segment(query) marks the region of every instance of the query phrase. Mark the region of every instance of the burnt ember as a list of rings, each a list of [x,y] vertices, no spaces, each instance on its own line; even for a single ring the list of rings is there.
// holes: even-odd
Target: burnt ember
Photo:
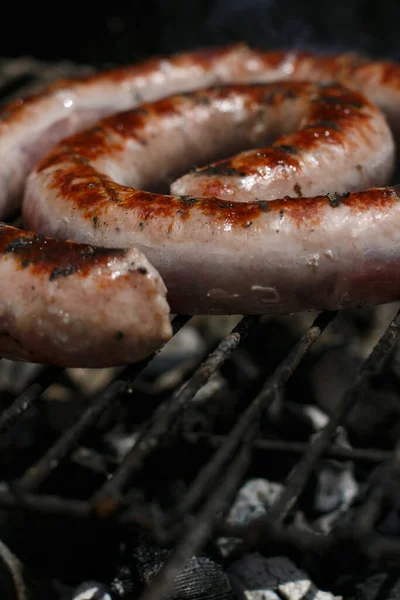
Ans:
[[[399,304],[330,314],[304,314],[282,318],[177,316],[173,321],[175,337],[153,358],[125,368],[95,370],[69,369],[0,361],[0,599],[10,600],[190,600],[242,600],[311,598],[319,600],[389,600],[399,596],[400,538],[400,411],[400,327]],[[30,58],[0,63],[0,94],[4,97],[77,69],[71,64],[45,65]]]

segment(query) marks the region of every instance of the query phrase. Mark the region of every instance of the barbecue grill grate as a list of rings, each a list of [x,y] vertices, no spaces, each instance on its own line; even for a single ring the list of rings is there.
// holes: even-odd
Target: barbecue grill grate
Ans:
[[[174,544],[171,555],[152,585],[143,593],[142,600],[156,600],[170,586],[186,559],[196,553],[213,533],[242,540],[227,560],[231,561],[246,549],[266,549],[279,545],[293,546],[304,551],[328,555],[348,544],[357,545],[357,552],[369,558],[400,566],[400,541],[371,531],[385,497],[384,476],[377,477],[374,470],[369,489],[351,525],[344,531],[338,531],[322,536],[286,524],[286,518],[298,500],[321,457],[368,462],[390,476],[399,468],[399,448],[385,450],[338,448],[331,444],[332,436],[339,425],[343,424],[354,405],[361,401],[372,377],[377,374],[396,343],[400,330],[400,310],[391,322],[361,369],[353,384],[337,405],[322,433],[311,443],[260,439],[259,434],[260,419],[279,391],[291,377],[314,344],[338,315],[329,313],[319,314],[274,372],[268,376],[262,388],[244,408],[233,427],[224,435],[205,435],[193,432],[186,432],[182,424],[182,416],[196,394],[260,324],[259,317],[244,317],[231,332],[156,408],[142,426],[135,444],[107,480],[89,500],[50,495],[40,488],[55,471],[62,469],[63,462],[74,450],[84,434],[131,389],[133,383],[153,357],[122,370],[82,410],[74,422],[38,459],[34,461],[17,480],[0,483],[0,505],[2,509],[34,514],[57,515],[79,520],[91,519],[109,523],[113,526],[137,525],[150,531],[160,543]],[[206,444],[212,457],[197,473],[187,491],[171,511],[144,501],[135,492],[134,483],[143,470],[145,463],[162,442],[172,443],[180,437],[190,444]],[[232,525],[223,519],[250,465],[254,451],[262,453],[266,460],[271,452],[299,457],[287,478],[284,491],[266,516],[247,526]],[[91,69],[68,64],[45,64],[29,58],[0,60],[0,97],[2,101],[18,94],[24,94],[58,77]],[[21,393],[14,398],[0,415],[0,436],[7,434],[50,386],[69,375],[63,369],[50,366],[43,368]],[[175,334],[190,321],[191,316],[177,316],[173,322]]]

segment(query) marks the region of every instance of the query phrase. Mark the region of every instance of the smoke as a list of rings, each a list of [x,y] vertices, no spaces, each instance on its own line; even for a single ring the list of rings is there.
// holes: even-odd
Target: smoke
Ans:
[[[356,51],[375,56],[400,58],[400,41],[398,33],[398,25],[400,17],[400,3],[396,0],[310,0],[306,1],[296,0],[216,0],[203,3],[199,0],[194,2],[174,0],[165,3],[160,0],[157,5],[163,13],[164,23],[160,35],[159,45],[170,50],[188,48],[206,43],[219,44],[242,40],[266,49],[279,48],[298,48],[323,51]]]

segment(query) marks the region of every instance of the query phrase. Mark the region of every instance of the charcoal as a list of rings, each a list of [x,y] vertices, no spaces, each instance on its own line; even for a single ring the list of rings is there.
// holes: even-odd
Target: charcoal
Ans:
[[[232,590],[228,579],[222,567],[211,554],[203,554],[198,556],[193,556],[186,560],[174,581],[172,588],[166,596],[166,600],[232,600]],[[136,537],[136,544],[131,551],[131,557],[132,581],[139,587],[150,586],[152,582],[166,562],[170,554],[170,550],[159,546],[144,533],[138,533]]]
[[[320,466],[316,475],[316,490],[314,504],[314,509],[320,513],[325,513],[325,516],[320,518],[314,525],[321,531],[327,532],[331,530],[333,524],[343,513],[347,511],[357,496],[359,487],[353,473],[354,464],[350,461],[338,461],[331,459],[326,459],[320,462]],[[350,448],[346,433],[344,429],[340,427],[336,431],[333,440],[333,444],[345,448]]]
[[[262,479],[253,479],[246,482],[239,491],[231,507],[226,519],[229,524],[236,525],[243,525],[248,523],[254,519],[266,514],[271,506],[275,503],[283,487],[282,485]],[[226,555],[236,546],[237,542],[230,538],[218,538],[218,546],[222,554]]]
[[[186,562],[183,568],[174,581],[173,588],[166,598],[169,600],[233,600],[233,595],[231,586],[228,579],[221,566],[211,559],[205,556],[193,557]]]
[[[117,598],[130,599],[134,597],[133,595],[135,587],[132,581],[131,573],[129,567],[126,565],[121,565],[116,576],[113,579],[110,585],[110,588]]]
[[[229,566],[227,573],[238,600],[282,600],[341,600],[341,598],[328,592],[318,590],[305,572],[297,568],[295,564],[287,558],[282,556],[267,558],[258,553],[251,553]]]
[[[369,577],[362,582],[357,584],[355,592],[354,600],[398,600],[400,597],[400,578],[399,573],[395,574],[383,573],[378,573]]]
[[[356,496],[358,491],[358,485],[350,471],[338,461],[326,462],[317,475],[317,494],[314,507],[317,510],[325,513],[333,511],[341,507],[342,510],[346,510]]]
[[[145,586],[150,584],[162,567],[169,555],[168,549],[162,548],[152,541],[147,535],[138,533],[133,543],[135,544],[130,552],[131,558],[131,564],[130,562],[132,580],[140,586]]]
[[[85,582],[76,588],[68,600],[114,600],[115,596],[111,595],[111,591],[102,584],[94,581],[88,581],[90,582]]]

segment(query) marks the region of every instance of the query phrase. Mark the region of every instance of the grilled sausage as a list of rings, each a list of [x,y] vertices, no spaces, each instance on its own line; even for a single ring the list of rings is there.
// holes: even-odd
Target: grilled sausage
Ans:
[[[362,211],[353,211],[354,196],[336,208],[330,197],[320,201],[308,198],[267,202],[277,196],[311,194],[344,193],[374,184],[384,185],[393,170],[394,145],[385,117],[360,94],[339,86],[284,82],[277,84],[233,86],[178,95],[106,119],[94,127],[59,143],[35,168],[28,178],[23,214],[28,226],[49,236],[114,247],[134,246],[142,250],[160,273],[168,289],[168,301],[173,312],[195,313],[285,313],[307,309],[338,308],[387,298],[387,286],[378,286],[371,272],[370,284],[353,286],[359,269],[373,270],[366,253],[377,252],[381,268],[392,236],[382,238],[384,219],[396,210],[391,194],[377,213],[375,203],[361,202]],[[252,147],[279,130],[289,131],[301,125],[299,130],[279,138],[271,148],[242,153],[232,159],[217,162],[177,181],[174,186],[187,195],[172,196],[141,191],[151,185],[161,186],[181,168],[245,145]],[[353,237],[358,228],[368,229],[368,235]],[[199,191],[210,200],[190,195]]]
[[[63,138],[89,126],[102,117],[132,108],[144,102],[152,101],[175,93],[228,83],[271,82],[284,79],[322,81],[337,81],[363,93],[384,112],[396,134],[400,129],[399,105],[400,101],[400,64],[380,61],[369,61],[354,55],[318,56],[301,52],[262,52],[241,43],[219,49],[209,49],[150,59],[135,65],[107,71],[90,76],[58,81],[42,92],[25,99],[20,98],[5,106],[0,116],[0,217],[4,217],[16,210],[19,206],[26,176],[36,163],[52,146]]]
[[[159,275],[143,255],[135,250],[107,249],[50,239],[6,225],[0,225],[0,276],[3,283],[0,295],[0,348],[2,357],[72,367],[104,367],[134,362],[148,355],[172,336],[168,305],[165,299],[165,287]]]
[[[38,193],[43,182],[48,191],[48,181],[40,180],[38,170],[32,175],[25,198],[24,213],[28,223],[35,223],[42,232],[53,222],[52,230],[58,235],[78,239],[81,235],[91,243],[108,245],[110,227],[114,227],[118,244],[143,247],[151,261],[158,262],[170,284],[169,295],[177,313],[190,308],[192,312],[283,312],[313,308],[339,308],[361,304],[370,305],[399,299],[400,291],[392,275],[398,271],[397,244],[398,188],[381,188],[350,194],[335,194],[342,174],[338,173],[332,193],[314,198],[251,201],[240,205],[212,198],[172,197],[144,192],[125,192],[117,182],[124,181],[121,171],[104,174],[98,157],[94,166],[84,160],[79,163],[83,180],[76,177],[77,171],[71,174],[49,216],[41,214]],[[354,56],[316,57],[309,54],[260,52],[240,44],[220,50],[210,50],[165,57],[83,79],[58,82],[42,93],[24,100],[20,99],[7,106],[0,117],[0,213],[3,217],[19,206],[26,176],[36,163],[55,143],[93,123],[99,118],[173,93],[217,84],[277,81],[285,79],[323,81],[335,80],[364,93],[383,110],[395,132],[399,130],[399,99],[400,65],[366,61]],[[370,180],[362,164],[351,162],[361,174],[350,177],[349,183],[355,190],[363,185],[384,185]],[[176,188],[202,181],[203,193],[207,194],[204,170],[195,176],[175,183]],[[386,138],[383,148],[386,158],[381,162],[386,174],[390,172],[390,139]],[[25,348],[29,346],[29,339],[20,327],[19,343]],[[334,129],[321,122],[321,131],[327,131],[335,140]],[[92,180],[94,167],[100,168],[97,184]],[[12,356],[26,358],[25,350],[15,351]],[[139,230],[128,231],[127,223],[133,221]],[[293,185],[293,191],[299,196],[305,191]],[[159,184],[174,174],[170,172],[160,178]],[[244,289],[242,281],[251,282],[250,288]],[[101,304],[92,302],[94,309],[99,312]],[[119,363],[110,352],[109,362]],[[285,159],[293,158],[284,147]],[[49,362],[60,361],[54,354]],[[83,352],[77,359],[86,362]],[[35,198],[36,206],[28,203]],[[365,105],[354,110],[366,110]]]

